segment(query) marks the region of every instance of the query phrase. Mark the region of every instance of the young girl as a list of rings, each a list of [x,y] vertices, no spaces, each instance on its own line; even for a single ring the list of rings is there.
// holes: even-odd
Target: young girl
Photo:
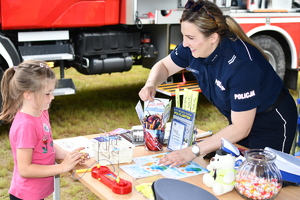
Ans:
[[[54,175],[70,171],[75,165],[84,163],[88,156],[80,152],[84,148],[79,148],[72,152],[65,151],[53,143],[52,133],[49,120],[48,110],[51,102],[54,98],[53,94],[56,84],[55,74],[44,61],[30,60],[24,62],[13,68],[6,69],[1,82],[1,91],[3,99],[3,104],[0,119],[7,123],[12,122],[9,134],[10,142],[14,159],[14,168],[13,175],[9,192],[11,200],[20,199],[40,200],[45,198],[53,193],[54,189]],[[59,164],[55,164],[55,159],[65,159]]]

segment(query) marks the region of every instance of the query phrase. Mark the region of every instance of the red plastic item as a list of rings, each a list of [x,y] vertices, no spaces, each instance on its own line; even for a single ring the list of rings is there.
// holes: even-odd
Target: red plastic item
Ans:
[[[109,168],[105,166],[97,166],[92,168],[91,173],[92,177],[100,181],[112,190],[112,192],[113,192],[117,194],[127,194],[131,192],[132,190],[132,184],[131,182],[120,178],[119,182],[117,182],[117,176],[112,172],[111,172]]]
[[[148,150],[153,151],[161,151],[163,147],[162,143],[160,142],[159,141],[157,138],[152,136],[147,130],[143,130],[145,131],[144,138],[145,136],[145,144]]]

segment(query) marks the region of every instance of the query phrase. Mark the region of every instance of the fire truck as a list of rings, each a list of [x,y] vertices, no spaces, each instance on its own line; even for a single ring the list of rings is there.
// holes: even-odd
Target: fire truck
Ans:
[[[53,0],[49,1],[41,0],[0,0],[0,80],[4,71],[10,67],[14,66],[25,60],[34,59],[44,60],[52,63],[54,67],[60,67],[59,87],[54,95],[75,94],[75,87],[71,79],[65,79],[64,74],[65,69],[72,67],[84,75],[100,74],[130,71],[133,65],[138,64],[149,69],[159,60],[169,54],[173,47],[182,41],[179,20],[187,0]],[[300,15],[298,2],[286,0],[213,0],[226,14],[230,15],[236,19],[243,29],[267,54],[270,62],[279,75],[285,82],[289,88],[296,89],[298,73],[297,73],[300,48]],[[177,81],[174,74],[173,82]]]

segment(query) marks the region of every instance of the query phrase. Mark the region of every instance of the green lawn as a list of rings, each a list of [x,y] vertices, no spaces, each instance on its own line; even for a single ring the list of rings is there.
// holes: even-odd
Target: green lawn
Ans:
[[[138,125],[139,123],[135,110],[135,106],[139,100],[138,93],[143,86],[150,70],[139,66],[133,66],[132,70],[128,72],[99,75],[82,75],[72,68],[65,71],[65,78],[72,78],[77,89],[77,93],[74,95],[56,97],[53,101],[50,110],[50,118],[52,126],[54,139],[99,133],[103,130],[108,131],[118,128],[125,128],[129,129],[134,125]],[[200,94],[198,104],[196,122],[197,127],[203,130],[211,130],[215,133],[227,125],[227,121],[217,110],[202,94]],[[8,137],[8,125],[2,125],[0,128],[0,140],[2,160],[0,164],[0,199],[8,199],[7,193],[10,183],[13,168],[13,164]],[[61,199],[70,199],[75,200],[90,199],[88,200],[98,199],[95,195],[83,186],[80,182],[72,180],[69,173],[61,174]],[[168,98],[174,102],[176,98],[166,96],[158,93],[157,97],[164,98]],[[296,91],[291,91],[296,99],[298,95]],[[59,78],[59,71],[58,67],[55,71]],[[51,197],[46,199],[53,199]]]

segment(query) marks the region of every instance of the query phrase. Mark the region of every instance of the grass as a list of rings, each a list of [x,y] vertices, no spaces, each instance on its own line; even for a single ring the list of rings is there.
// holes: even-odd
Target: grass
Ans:
[[[65,72],[65,78],[72,78],[76,86],[77,94],[73,95],[56,97],[52,103],[50,110],[49,110],[54,139],[92,134],[102,132],[101,130],[109,131],[118,128],[125,128],[129,129],[134,125],[138,125],[139,123],[135,108],[136,105],[139,100],[138,93],[143,86],[150,70],[134,65],[132,70],[128,72],[99,75],[81,75],[72,68]],[[0,130],[0,153],[2,156],[2,161],[0,164],[0,199],[8,199],[8,191],[12,174],[13,166],[13,162],[8,137],[9,125],[1,125]],[[198,104],[196,122],[197,127],[203,130],[211,130],[215,133],[227,125],[227,121],[207,99],[200,93]],[[78,181],[74,181],[69,173],[61,174],[61,199],[76,199],[80,200],[85,199],[93,200],[98,198]],[[158,93],[156,97],[164,98],[168,98],[175,103],[175,98],[166,96]],[[54,69],[58,78],[59,76],[59,69]],[[292,94],[297,98],[297,92],[292,90]],[[53,199],[50,195],[46,200]]]

